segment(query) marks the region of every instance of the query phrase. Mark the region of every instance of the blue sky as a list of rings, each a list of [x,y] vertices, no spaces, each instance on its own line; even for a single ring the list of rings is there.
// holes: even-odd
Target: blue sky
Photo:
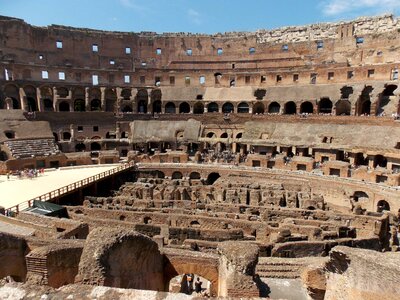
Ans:
[[[213,33],[231,31],[254,31],[258,29],[271,29],[284,26],[298,25],[351,19],[361,16],[368,16],[389,13],[400,15],[400,0],[251,0],[247,1],[243,0],[0,0],[0,14],[21,18],[34,25],[43,26],[54,24],[108,30],[125,31],[186,32]]]

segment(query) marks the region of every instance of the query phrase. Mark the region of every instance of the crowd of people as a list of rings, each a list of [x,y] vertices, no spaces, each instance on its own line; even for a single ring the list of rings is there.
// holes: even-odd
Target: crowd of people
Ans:
[[[28,178],[28,179],[32,179],[39,176],[44,174],[44,170],[43,168],[39,169],[33,168],[35,169],[26,169],[22,170],[10,171],[7,173],[7,179],[10,180],[11,178],[11,176],[15,176],[19,179]]]
[[[199,275],[195,281],[195,275],[193,274],[184,274],[182,277],[181,283],[181,287],[180,292],[188,295],[192,295],[194,292],[199,295],[203,297],[205,297],[209,296],[206,289],[202,287],[203,282],[201,280]]]

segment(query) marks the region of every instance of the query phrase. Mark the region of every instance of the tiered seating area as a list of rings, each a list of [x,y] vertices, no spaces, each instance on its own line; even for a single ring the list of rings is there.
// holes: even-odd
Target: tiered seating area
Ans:
[[[52,139],[30,139],[26,140],[17,140],[7,141],[3,143],[9,148],[10,152],[14,158],[24,158],[42,156],[46,156],[55,155],[60,153],[58,147]]]

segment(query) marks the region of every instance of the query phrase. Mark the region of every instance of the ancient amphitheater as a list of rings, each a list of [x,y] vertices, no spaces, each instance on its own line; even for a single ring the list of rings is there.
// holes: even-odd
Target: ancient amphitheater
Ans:
[[[400,211],[400,97],[399,78],[400,56],[400,20],[391,14],[345,22],[266,30],[209,35],[184,33],[112,32],[61,26],[36,27],[13,17],[0,17],[0,179],[0,279],[0,299],[187,299],[201,297],[300,299],[400,299],[400,258],[398,234]],[[43,186],[54,174],[63,182],[66,169],[85,172],[89,165],[106,165],[110,168],[98,174],[59,187],[12,204],[14,193],[1,194],[11,182],[29,182]]]

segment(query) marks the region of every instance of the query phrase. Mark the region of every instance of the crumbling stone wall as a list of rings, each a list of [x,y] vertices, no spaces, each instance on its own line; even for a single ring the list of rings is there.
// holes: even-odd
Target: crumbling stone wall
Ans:
[[[0,233],[0,278],[5,278],[3,277],[9,276],[13,277],[17,281],[24,281],[26,276],[27,271],[26,266],[25,260],[25,256],[29,250],[25,239],[1,232]]]

